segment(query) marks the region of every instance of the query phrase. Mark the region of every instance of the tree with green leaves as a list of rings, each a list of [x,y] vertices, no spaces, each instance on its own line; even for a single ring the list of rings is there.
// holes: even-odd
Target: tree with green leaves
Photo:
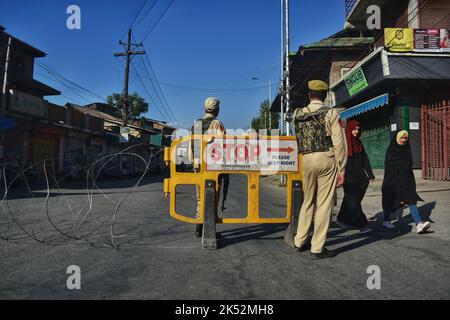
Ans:
[[[270,104],[268,98],[261,103],[260,107],[259,114],[257,117],[253,118],[251,123],[252,129],[258,131],[262,129],[278,129],[279,127],[279,115],[278,113],[274,113],[270,111]]]
[[[149,104],[136,92],[135,92],[128,96],[128,113],[129,117],[133,118],[137,118],[142,114],[148,112],[149,108]],[[124,94],[113,93],[107,97],[107,103],[115,107],[122,112],[124,105]]]

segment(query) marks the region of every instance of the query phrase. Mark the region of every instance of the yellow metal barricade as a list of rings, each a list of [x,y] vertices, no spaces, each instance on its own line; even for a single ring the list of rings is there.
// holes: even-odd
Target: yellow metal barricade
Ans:
[[[164,180],[164,192],[166,196],[170,195],[170,215],[174,218],[183,222],[199,224],[203,222],[204,215],[205,187],[205,181],[215,181],[216,191],[219,189],[219,175],[224,174],[239,174],[244,175],[248,178],[247,196],[248,194],[247,209],[248,215],[244,218],[217,218],[217,223],[232,224],[290,223],[293,206],[292,191],[295,182],[301,182],[301,156],[297,154],[296,137],[268,136],[233,136],[191,135],[173,141],[170,148],[165,148],[164,157],[166,162],[170,167],[170,178]],[[268,143],[277,145],[289,143],[295,145],[295,151],[297,159],[295,166],[295,171],[261,171],[251,167],[240,170],[235,168],[231,169],[215,170],[208,170],[207,162],[208,154],[207,155],[208,146],[218,140],[223,141],[265,141]],[[261,218],[259,195],[260,181],[260,176],[274,175],[275,174],[286,175],[286,181],[287,203],[286,215],[282,218]],[[179,185],[194,185],[198,187],[201,206],[197,218],[191,218],[176,212],[176,187]],[[194,144],[200,146],[201,161],[197,167],[193,147]],[[244,152],[248,152],[247,148]]]

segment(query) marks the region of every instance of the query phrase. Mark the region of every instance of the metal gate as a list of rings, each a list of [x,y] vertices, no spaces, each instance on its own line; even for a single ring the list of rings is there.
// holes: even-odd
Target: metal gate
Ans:
[[[422,175],[424,179],[446,181],[450,181],[450,100],[427,105],[422,105],[421,110],[422,134]]]

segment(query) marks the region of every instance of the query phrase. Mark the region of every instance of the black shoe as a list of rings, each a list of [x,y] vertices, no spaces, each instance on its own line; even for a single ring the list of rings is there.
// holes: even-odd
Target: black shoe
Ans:
[[[203,225],[201,224],[197,224],[195,234],[196,237],[200,238],[202,237]]]
[[[310,245],[307,244],[302,246],[303,247],[297,247],[294,243],[294,251],[298,252],[302,252],[306,251],[310,249]]]
[[[324,248],[322,252],[320,253],[311,253],[311,258],[316,259],[322,259],[334,257],[338,254],[335,251],[329,250],[325,248]]]

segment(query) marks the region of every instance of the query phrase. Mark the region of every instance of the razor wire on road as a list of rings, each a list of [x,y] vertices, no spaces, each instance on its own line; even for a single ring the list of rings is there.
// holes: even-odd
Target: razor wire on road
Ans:
[[[88,238],[99,232],[102,227],[109,226],[109,241],[105,241],[102,245],[116,249],[120,249],[120,244],[117,239],[125,238],[128,234],[117,232],[117,219],[120,211],[127,199],[136,192],[142,181],[149,172],[152,161],[163,149],[155,152],[150,148],[150,157],[147,159],[132,150],[144,144],[137,144],[117,152],[102,156],[81,168],[77,168],[76,176],[85,173],[86,187],[81,195],[86,196],[85,200],[77,200],[78,208],[71,205],[69,198],[79,193],[71,193],[61,185],[74,176],[72,171],[57,177],[54,162],[60,160],[56,158],[49,158],[27,166],[21,170],[16,168],[11,168],[11,163],[3,163],[1,170],[0,185],[5,190],[0,201],[0,239],[17,243],[27,239],[31,239],[40,243],[53,246],[72,240],[85,240],[89,243],[93,244]],[[110,163],[121,157],[128,157],[144,164],[133,185],[118,193],[121,197],[117,200],[110,196],[99,186],[102,175]],[[33,191],[27,176],[35,176],[37,169],[41,169],[46,186],[40,191]],[[99,200],[93,196],[99,196],[105,199],[113,208],[106,214],[101,211],[105,208],[95,207]],[[44,199],[40,202],[41,197],[36,195],[45,193]],[[12,203],[19,203],[19,208],[13,208]],[[20,200],[12,199],[19,193]],[[55,202],[52,208],[51,199]],[[21,187],[13,187],[19,183]],[[21,193],[25,192],[25,197]]]

